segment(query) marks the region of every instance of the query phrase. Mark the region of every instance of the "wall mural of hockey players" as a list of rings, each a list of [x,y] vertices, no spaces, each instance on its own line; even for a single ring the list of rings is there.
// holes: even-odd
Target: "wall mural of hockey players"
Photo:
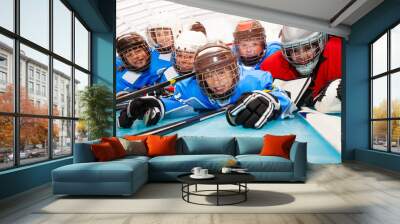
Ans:
[[[152,14],[144,28],[136,30],[131,28],[118,35],[116,41],[117,52],[116,61],[117,127],[117,135],[165,133],[180,131],[179,133],[194,134],[191,127],[201,126],[204,118],[212,119],[210,133],[221,135],[231,135],[242,134],[259,136],[268,133],[294,133],[306,141],[315,141],[316,148],[321,148],[321,144],[336,151],[325,154],[335,155],[335,159],[326,161],[340,162],[341,138],[340,115],[341,109],[342,39],[322,32],[311,31],[287,26],[282,26],[272,34],[265,22],[247,18],[239,18],[233,23],[224,26],[223,19],[214,22],[212,17],[202,20],[201,15],[187,21],[172,13],[162,12]],[[221,35],[214,26],[224,27],[224,33],[229,27],[230,31]],[[311,151],[315,150],[312,142],[308,145]],[[212,131],[216,126],[222,129]],[[224,39],[214,38],[224,35]]]

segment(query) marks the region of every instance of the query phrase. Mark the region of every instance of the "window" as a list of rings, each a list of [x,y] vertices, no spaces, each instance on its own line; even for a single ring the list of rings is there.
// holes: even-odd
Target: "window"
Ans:
[[[89,33],[79,20],[75,18],[75,58],[76,64],[77,64],[86,69],[89,69]]]
[[[40,70],[38,69],[36,69],[36,80],[39,81],[40,81]]]
[[[46,83],[46,74],[44,73],[42,73],[41,78],[42,82]]]
[[[34,92],[34,83],[31,81],[29,81],[28,84],[28,92],[29,94],[33,94]]]
[[[60,102],[58,100],[60,96],[61,104],[58,104],[61,106],[66,106],[66,109],[62,116],[65,116],[72,117],[72,107],[71,109],[72,101],[72,90],[70,89],[66,89],[65,87],[66,83],[72,84],[72,70],[71,66],[69,66],[55,59],[53,61],[54,68],[53,71],[53,89],[54,93],[53,98],[53,104],[57,104],[60,103]],[[60,109],[58,108],[53,110],[53,114],[60,114]],[[65,100],[68,100],[67,101],[66,105],[65,104]],[[67,99],[64,99],[65,96],[67,96]]]
[[[14,0],[1,0],[0,15],[0,26],[11,31],[15,30],[14,29],[13,19],[14,15]]]
[[[72,155],[74,143],[78,132],[81,140],[87,138],[85,125],[76,126],[79,122],[79,113],[74,113],[76,102],[79,98],[80,89],[90,84],[90,32],[82,21],[76,17],[75,13],[65,1],[59,0],[0,0],[0,26],[5,29],[0,29],[0,166],[0,170],[9,169],[25,165]],[[14,7],[14,2],[18,3],[19,7]],[[15,77],[18,86],[15,88]],[[20,10],[14,14],[14,9]],[[14,134],[14,129],[20,130]],[[20,22],[14,25],[14,21]],[[16,62],[14,58],[20,59]]]
[[[20,31],[22,36],[39,45],[47,49],[49,48],[49,13],[44,13],[49,11],[49,0],[34,0],[36,1],[28,0],[20,0]]]
[[[32,66],[29,66],[29,68],[28,75],[30,80],[33,80],[34,78],[34,71],[32,70],[34,70]]]
[[[5,86],[7,83],[7,74],[3,71],[0,70],[0,84]]]
[[[398,25],[388,30],[370,45],[371,59],[371,77],[370,79],[371,85],[371,149],[394,153],[400,153],[400,93],[398,89],[400,82],[400,25]]]
[[[54,52],[67,59],[71,61],[72,35],[72,21],[71,23],[72,16],[72,12],[59,0],[53,0],[53,19],[54,27],[53,25],[54,47]]]
[[[14,110],[14,73],[13,69],[11,65],[13,56],[14,46],[13,40],[5,36],[0,33],[0,113],[5,112],[12,113]],[[0,21],[3,15],[1,15],[3,9],[0,9]],[[1,159],[0,162],[1,164]]]
[[[46,97],[46,86],[42,85],[42,92],[41,90],[42,96]]]
[[[36,84],[36,95],[39,96],[40,94],[40,84]]]
[[[10,168],[14,166],[14,140],[13,142],[14,136],[14,131],[13,117],[11,116],[6,116],[0,115],[0,122],[1,126],[0,133],[1,138],[0,143],[0,170],[3,169]]]

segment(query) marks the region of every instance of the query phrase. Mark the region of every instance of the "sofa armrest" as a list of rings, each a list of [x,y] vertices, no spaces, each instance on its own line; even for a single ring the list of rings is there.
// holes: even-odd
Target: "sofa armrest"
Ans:
[[[99,140],[96,140],[92,141],[79,143],[75,143],[74,147],[73,158],[73,163],[78,163],[95,162],[96,160],[91,150],[91,146],[92,144],[96,144],[100,142]]]
[[[294,174],[293,176],[295,181],[304,181],[306,180],[307,168],[307,143],[305,142],[296,142],[298,141],[294,142],[291,148],[290,155],[290,159],[293,163],[294,169]]]

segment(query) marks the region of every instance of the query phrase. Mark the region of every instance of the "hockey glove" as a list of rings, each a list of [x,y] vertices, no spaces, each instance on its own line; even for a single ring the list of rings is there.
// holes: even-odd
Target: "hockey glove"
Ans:
[[[233,126],[241,125],[246,128],[253,128],[257,129],[263,127],[266,123],[268,121],[275,118],[279,114],[280,106],[278,99],[274,96],[272,94],[261,91],[255,91],[251,93],[246,93],[241,96],[234,106],[229,107],[226,113],[226,117],[229,124]]]
[[[161,100],[155,97],[151,96],[145,96],[143,97],[136,98],[128,102],[127,110],[122,110],[119,117],[119,123],[120,127],[126,128],[130,128],[134,121],[138,119],[143,119],[145,126],[149,126],[157,124],[164,116],[164,106]]]

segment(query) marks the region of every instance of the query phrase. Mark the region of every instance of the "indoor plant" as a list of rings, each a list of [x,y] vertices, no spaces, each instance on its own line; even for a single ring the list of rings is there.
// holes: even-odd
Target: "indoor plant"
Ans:
[[[106,136],[110,136],[109,130],[110,130],[113,124],[113,119],[112,121],[113,113],[113,97],[112,93],[109,88],[103,85],[95,84],[87,87],[82,91],[80,93],[79,105],[82,109],[81,119],[83,119],[88,129],[88,136],[90,140],[91,140]]]

